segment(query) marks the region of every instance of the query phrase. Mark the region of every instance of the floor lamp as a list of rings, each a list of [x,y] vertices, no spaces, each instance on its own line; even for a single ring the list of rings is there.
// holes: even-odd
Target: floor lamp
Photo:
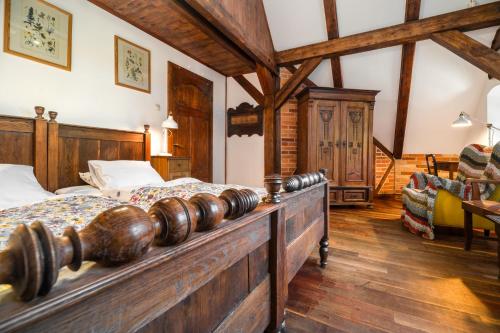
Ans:
[[[493,143],[494,131],[500,131],[500,128],[498,128],[494,126],[490,123],[485,123],[473,118],[468,114],[464,112],[461,112],[458,118],[452,123],[452,127],[470,127],[472,124],[473,119],[475,122],[487,127],[488,129],[488,136],[489,146],[493,146],[494,142]]]

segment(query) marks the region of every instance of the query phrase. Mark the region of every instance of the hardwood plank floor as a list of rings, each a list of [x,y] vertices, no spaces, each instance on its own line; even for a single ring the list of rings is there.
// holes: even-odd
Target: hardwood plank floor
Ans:
[[[484,240],[478,232],[474,239],[471,252],[463,251],[464,236],[439,234],[433,242],[408,233],[400,224],[400,201],[392,199],[376,200],[374,209],[335,208],[331,213],[330,230],[330,243],[328,265],[324,270],[318,267],[319,256],[314,252],[290,284],[286,318],[287,332],[482,332],[500,332],[500,282],[497,278],[496,240]]]

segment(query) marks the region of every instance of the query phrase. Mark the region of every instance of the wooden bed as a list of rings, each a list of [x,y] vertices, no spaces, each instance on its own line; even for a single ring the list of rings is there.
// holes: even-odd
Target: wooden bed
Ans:
[[[183,243],[165,246],[145,244],[142,239],[132,237],[130,230],[153,223],[157,231],[159,223],[157,217],[129,209],[123,213],[114,212],[96,219],[100,227],[85,235],[85,230],[79,232],[87,259],[76,272],[69,269],[78,253],[72,236],[42,240],[33,255],[40,261],[24,259],[20,253],[30,253],[24,243],[20,242],[0,253],[0,283],[14,284],[39,282],[40,293],[30,301],[21,301],[10,287],[0,291],[0,332],[18,331],[29,332],[51,331],[56,332],[94,331],[99,332],[263,332],[280,332],[284,326],[287,285],[319,242],[322,266],[326,265],[328,242],[328,183],[317,174],[302,175],[304,189],[290,193],[279,193],[281,178],[277,175],[265,177],[269,203],[262,203],[254,210],[234,219],[226,220],[210,231],[195,232]],[[47,184],[50,189],[79,184],[78,171],[85,171],[88,159],[149,159],[149,134],[129,132],[59,124],[53,115],[46,127]],[[249,211],[248,201],[221,196],[217,199],[205,197],[187,204],[189,209],[177,210],[173,220],[180,223],[184,213],[199,216],[218,215],[218,210]],[[110,255],[113,249],[97,235],[102,227],[115,230],[112,236],[119,240],[121,248],[134,252],[121,265],[109,266],[96,253]],[[0,134],[12,140],[19,135],[14,129],[19,128],[38,130],[38,126],[22,125],[35,121],[14,117],[0,117]],[[27,164],[39,158],[34,151],[32,157],[9,162]],[[213,207],[202,214],[186,213],[202,207]],[[34,142],[25,139],[22,144],[28,151]],[[50,253],[57,253],[52,261]],[[155,241],[161,235],[154,233]],[[56,249],[48,254],[47,248]],[[2,120],[9,118],[10,124]]]

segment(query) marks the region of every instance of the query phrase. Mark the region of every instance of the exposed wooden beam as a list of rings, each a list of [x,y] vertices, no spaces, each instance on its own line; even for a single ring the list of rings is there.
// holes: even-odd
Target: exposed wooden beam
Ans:
[[[386,147],[377,139],[374,136],[373,138],[373,144],[379,149],[388,157],[391,159],[394,159],[393,153]]]
[[[308,87],[317,87],[317,86],[314,82],[307,78],[302,82]],[[287,66],[284,67],[292,74],[295,74],[297,70],[297,68],[295,66],[291,65]]]
[[[500,24],[500,1],[495,2],[466,9],[397,25],[363,33],[282,51],[276,53],[276,61],[279,66],[291,64],[299,63],[306,59],[321,57],[327,57],[358,53],[420,40],[429,39],[432,34],[448,30],[456,29],[462,31],[467,31],[480,29]]]
[[[500,54],[490,48],[471,38],[459,31],[456,30],[452,31],[448,31],[431,35],[432,40],[446,48],[470,63],[489,74],[496,79],[500,79]]]
[[[326,22],[328,38],[329,40],[338,39],[339,37],[338,20],[337,15],[336,0],[324,0],[324,7]],[[343,88],[342,70],[341,72],[340,57],[338,56],[332,56],[330,59],[331,63],[332,75],[333,79],[334,87]]]
[[[318,58],[309,59],[304,62],[297,70],[292,76],[283,86],[276,95],[275,104],[275,109],[279,109],[288,99],[293,93],[300,85],[314,70],[321,62],[322,58],[318,57]]]
[[[404,43],[402,49],[402,53],[400,75],[397,111],[395,127],[393,153],[395,158],[399,159],[402,157],[404,142],[407,118],[410,92],[415,49],[416,45],[415,42]],[[407,0],[406,3],[405,18],[405,22],[409,22],[418,20],[419,16],[421,1],[419,0]]]
[[[500,49],[500,28],[498,28],[496,32],[495,36],[492,42],[491,49],[495,51],[499,51]],[[493,77],[490,75],[488,75],[489,79],[490,79]]]
[[[264,109],[264,151],[265,175],[275,174],[273,173],[281,174],[281,154],[280,111],[275,109],[275,97],[279,87],[279,77],[274,75],[268,68],[260,64],[257,64],[257,74],[264,96],[264,101],[263,105]]]
[[[383,175],[380,181],[375,190],[375,194],[379,194],[379,193],[386,181],[395,163],[394,159],[391,159],[391,161],[389,165]]]
[[[263,64],[270,70],[274,72],[276,68],[274,56],[274,48],[262,0],[242,1],[201,0],[200,0],[176,0],[185,2],[208,21],[212,25],[225,36],[233,42],[250,57],[256,62]]]
[[[249,81],[242,75],[238,75],[233,77],[248,94],[260,105],[264,105],[264,95]]]

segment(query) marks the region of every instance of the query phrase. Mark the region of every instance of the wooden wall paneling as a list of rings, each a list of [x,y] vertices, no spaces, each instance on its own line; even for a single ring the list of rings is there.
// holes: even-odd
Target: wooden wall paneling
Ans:
[[[444,31],[456,29],[462,31],[469,31],[499,25],[500,23],[500,1],[494,2],[440,15],[405,23],[389,27],[353,35],[282,51],[276,52],[276,61],[279,66],[299,63],[309,58],[338,56],[363,52],[397,45],[409,42],[413,42],[430,38],[432,34]]]
[[[271,239],[274,240],[270,245],[270,262],[271,284],[271,322],[269,328],[269,332],[280,332],[284,324],[285,305],[288,292],[288,285],[286,269],[285,265],[283,263],[287,262],[286,235],[286,222],[284,209],[280,209],[273,213],[271,219]]]
[[[304,62],[298,69],[292,77],[287,80],[281,89],[277,92],[275,102],[275,109],[279,109],[288,99],[292,94],[300,85],[316,68],[321,62],[322,58],[318,57],[304,61]]]
[[[457,30],[450,31],[442,32],[431,35],[431,39],[462,58],[493,77],[493,78],[500,79],[500,54],[496,51],[488,47]]]
[[[264,95],[249,81],[242,75],[238,75],[233,77],[248,94],[260,105],[264,105]]]
[[[409,101],[413,66],[416,43],[414,42],[409,42],[402,45],[402,52],[399,87],[397,110],[395,128],[393,153],[397,159],[401,158],[403,150],[406,125]],[[407,0],[406,3],[405,18],[405,22],[415,21],[419,18],[421,0]]]
[[[245,1],[223,0],[185,0],[189,5],[206,19],[240,48],[255,61],[262,64],[272,71],[276,71],[276,66],[274,58],[274,48],[262,0]]]
[[[257,73],[264,96],[264,146],[265,168],[265,174],[268,175],[275,173],[280,174],[281,170],[281,156],[280,113],[275,107],[275,95],[279,88],[279,77],[276,76],[264,66],[257,64]]]
[[[234,43],[218,31],[204,18],[182,0],[151,1],[137,0],[88,0],[94,4],[133,25],[156,38],[166,43],[220,73],[227,76],[233,76],[255,71],[255,62]]]
[[[337,13],[336,0],[323,0],[325,13],[326,23],[328,38],[330,40],[339,38],[339,33]],[[331,63],[332,75],[334,87],[342,88],[343,86],[342,72],[341,70],[340,57],[336,56],[332,56],[330,59]]]

